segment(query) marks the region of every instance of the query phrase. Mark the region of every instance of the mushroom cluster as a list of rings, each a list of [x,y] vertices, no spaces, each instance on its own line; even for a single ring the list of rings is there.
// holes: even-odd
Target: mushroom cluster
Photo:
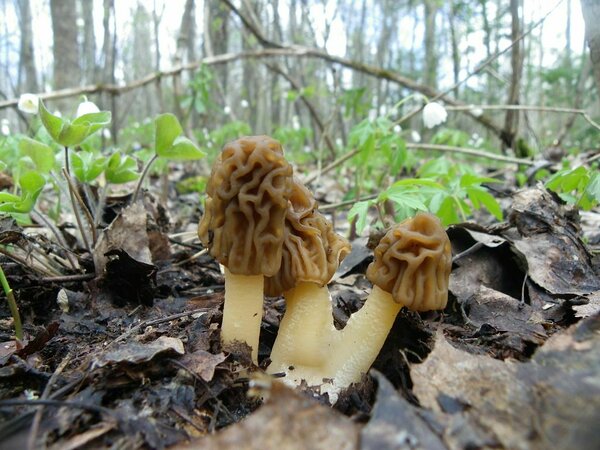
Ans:
[[[253,362],[257,363],[259,337],[264,295],[273,296],[284,295],[286,308],[270,358],[269,373],[285,373],[284,382],[293,385],[307,384],[320,387],[322,393],[327,392],[334,403],[339,391],[358,381],[368,371],[380,350],[402,306],[415,311],[442,309],[446,306],[451,259],[450,242],[439,220],[433,214],[421,213],[395,226],[384,236],[375,250],[373,263],[368,267],[367,276],[374,286],[363,307],[350,318],[344,329],[336,330],[333,324],[332,303],[327,284],[350,249],[348,241],[334,232],[332,224],[318,211],[317,203],[308,189],[293,176],[291,167],[285,159],[280,143],[267,136],[242,137],[226,145],[214,164],[207,188],[205,211],[198,228],[199,237],[209,251],[225,268],[225,297],[221,338],[225,347],[239,341],[251,346]]]

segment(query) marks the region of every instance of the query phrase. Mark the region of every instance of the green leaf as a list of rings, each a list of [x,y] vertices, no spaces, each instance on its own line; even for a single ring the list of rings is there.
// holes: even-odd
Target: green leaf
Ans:
[[[24,174],[20,177],[19,184],[21,191],[21,195],[19,196],[0,191],[0,211],[8,213],[29,213],[33,208],[45,184],[45,178],[38,173],[32,171]]]
[[[65,121],[61,118],[50,113],[46,108],[42,100],[40,98],[39,105],[39,113],[42,123],[49,134],[55,142],[60,143],[60,136],[62,131],[65,124]]]
[[[195,160],[203,158],[206,154],[197,147],[192,141],[182,135],[176,138],[172,147],[159,156],[172,160]]]
[[[371,201],[359,201],[361,202],[356,202],[348,212],[348,221],[351,221],[356,215],[356,229],[358,234],[361,234],[366,226],[367,220],[368,210],[371,205]]]
[[[484,177],[469,173],[465,173],[467,174],[462,175],[460,179],[460,187],[464,187],[486,183],[498,183],[501,181],[496,179],[488,177]]]
[[[107,164],[107,158],[102,156],[97,156],[91,152],[85,151],[80,151],[71,155],[71,168],[77,179],[83,183],[89,183],[97,178],[104,170]]]
[[[467,187],[466,191],[469,198],[473,204],[473,206],[477,209],[482,205],[499,220],[502,220],[503,216],[502,210],[500,206],[494,197],[482,187]]]
[[[175,139],[183,133],[183,130],[176,116],[170,113],[166,113],[158,116],[155,120],[155,149],[158,156],[163,156],[173,146]]]
[[[41,142],[25,137],[20,140],[19,145],[20,153],[24,156],[28,156],[33,161],[37,171],[46,174],[50,172],[54,166],[55,162],[55,155],[53,149],[49,146]]]
[[[135,160],[129,156],[122,156],[120,152],[116,152],[111,157],[108,162],[107,166],[105,170],[105,175],[108,182],[115,184],[121,184],[136,180],[139,176],[137,169],[137,165]]]
[[[40,99],[39,110],[40,117],[44,126],[54,141],[63,146],[72,147],[79,145],[88,137],[106,125],[110,123],[112,113],[105,111],[87,114],[77,118],[72,122],[51,114],[45,107]]]

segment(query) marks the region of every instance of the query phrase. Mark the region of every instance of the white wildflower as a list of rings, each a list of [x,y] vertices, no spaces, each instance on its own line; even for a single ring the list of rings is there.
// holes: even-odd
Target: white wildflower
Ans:
[[[298,116],[294,115],[292,118],[292,126],[294,130],[299,130],[300,128],[300,121]]]
[[[470,111],[475,117],[479,117],[483,115],[483,109],[474,105],[469,105]]]
[[[396,124],[395,126],[394,124],[393,131],[396,133],[400,133],[402,131],[402,127],[398,124]]]
[[[18,103],[18,109],[23,112],[29,114],[37,114],[39,105],[39,98],[37,95],[29,93],[25,93],[20,96]]]
[[[5,136],[8,136],[10,133],[9,119],[3,118],[1,122],[0,129],[1,134]]]
[[[229,115],[231,112],[231,108],[229,106],[225,106],[223,111],[225,115]]]
[[[104,128],[102,131],[102,135],[106,140],[110,139],[112,135],[111,134],[110,130],[108,128]]]
[[[421,142],[421,136],[416,130],[412,130],[411,133],[411,138],[413,142],[417,143]]]
[[[60,110],[54,110],[54,112],[52,114],[57,117],[61,118],[62,116],[62,112],[61,114]]]
[[[76,113],[76,117],[80,117],[86,114],[96,113],[100,111],[100,110],[97,105],[92,102],[85,99],[84,101],[80,103],[77,109]]]
[[[440,104],[436,102],[431,102],[424,106],[423,113],[423,121],[426,128],[432,128],[440,124],[444,123],[447,119],[448,114],[444,107]]]
[[[246,99],[242,99],[240,103],[241,108],[245,108],[244,109],[249,107],[249,104],[247,100]]]

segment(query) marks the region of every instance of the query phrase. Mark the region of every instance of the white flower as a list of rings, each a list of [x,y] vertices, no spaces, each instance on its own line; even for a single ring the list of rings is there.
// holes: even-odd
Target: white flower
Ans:
[[[396,124],[395,126],[394,124],[393,131],[396,133],[400,133],[402,131],[402,127],[398,124]]]
[[[423,121],[426,128],[432,128],[446,121],[448,114],[444,107],[440,104],[436,102],[431,102],[424,106],[423,113]]]
[[[62,112],[61,114],[60,110],[55,110],[52,114],[57,117],[61,118],[62,116]]]
[[[243,99],[242,99],[240,103],[241,107],[244,108],[244,109],[249,107],[249,104],[247,100]]]
[[[470,111],[475,117],[479,117],[483,115],[483,109],[474,105],[469,105]]]
[[[292,118],[292,128],[295,130],[299,130],[301,126],[300,123],[299,117],[296,115],[295,114]]]
[[[421,136],[416,130],[412,130],[411,133],[411,138],[413,142],[417,143],[421,142]]]
[[[7,136],[10,134],[9,120],[5,118],[1,120],[0,131],[2,135]]]
[[[81,102],[78,107],[76,113],[76,117],[80,117],[86,114],[96,113],[100,111],[97,105],[90,101],[86,100],[82,102]]]
[[[106,139],[110,139],[111,137],[111,133],[109,129],[108,128],[104,128],[102,131],[102,136]]]
[[[231,112],[231,108],[229,106],[225,106],[223,111],[225,115],[229,115]]]
[[[29,114],[37,114],[39,105],[39,98],[37,95],[29,93],[25,93],[20,96],[18,103],[18,109],[23,112]]]

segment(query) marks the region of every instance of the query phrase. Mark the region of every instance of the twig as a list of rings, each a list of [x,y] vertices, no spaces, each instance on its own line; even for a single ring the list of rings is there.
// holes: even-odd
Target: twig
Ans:
[[[149,160],[140,176],[133,195],[131,199],[131,204],[134,204],[136,201],[143,182],[148,173],[150,168],[154,162],[158,159],[158,154],[154,154],[152,158]]]
[[[79,265],[77,260],[69,248],[62,234],[49,218],[39,211],[34,209],[31,214],[34,220],[38,221],[42,223],[52,232],[60,246],[62,247],[73,270],[79,270]]]
[[[46,400],[50,395],[52,388],[58,377],[71,360],[71,355],[69,353],[61,362],[51,376],[40,397],[41,400]],[[45,405],[40,405],[35,414],[32,423],[28,439],[28,450],[34,450],[36,446],[36,441],[43,412]]]
[[[40,405],[56,407],[69,407],[87,410],[100,414],[105,414],[115,418],[119,418],[116,412],[110,409],[101,406],[89,404],[77,401],[64,401],[48,399],[34,399],[30,400],[24,399],[10,399],[8,400],[0,400],[0,408],[4,407],[27,406],[38,406]]]
[[[531,160],[494,154],[487,152],[474,149],[451,146],[446,145],[434,144],[406,143],[407,148],[427,150],[434,150],[455,153],[459,153],[482,158],[504,162],[509,163],[513,163],[523,165],[532,166],[536,163]]]
[[[22,266],[33,270],[44,276],[56,276],[60,274],[56,271],[54,272],[50,271],[48,267],[39,267],[26,260],[26,259],[8,250],[7,248],[0,246],[0,254],[2,254],[13,260]]]
[[[88,240],[78,208],[78,202],[88,219],[93,236],[93,242],[96,243],[96,234],[93,225],[94,221],[89,211],[85,205],[72,181],[71,177],[67,170],[63,168],[63,174],[68,184],[68,188],[75,218],[85,246],[89,253],[92,254],[92,248]]]
[[[85,273],[83,274],[69,275],[61,276],[45,277],[41,279],[42,282],[46,282],[50,283],[55,282],[72,282],[85,281],[93,279],[97,276],[91,273]]]

